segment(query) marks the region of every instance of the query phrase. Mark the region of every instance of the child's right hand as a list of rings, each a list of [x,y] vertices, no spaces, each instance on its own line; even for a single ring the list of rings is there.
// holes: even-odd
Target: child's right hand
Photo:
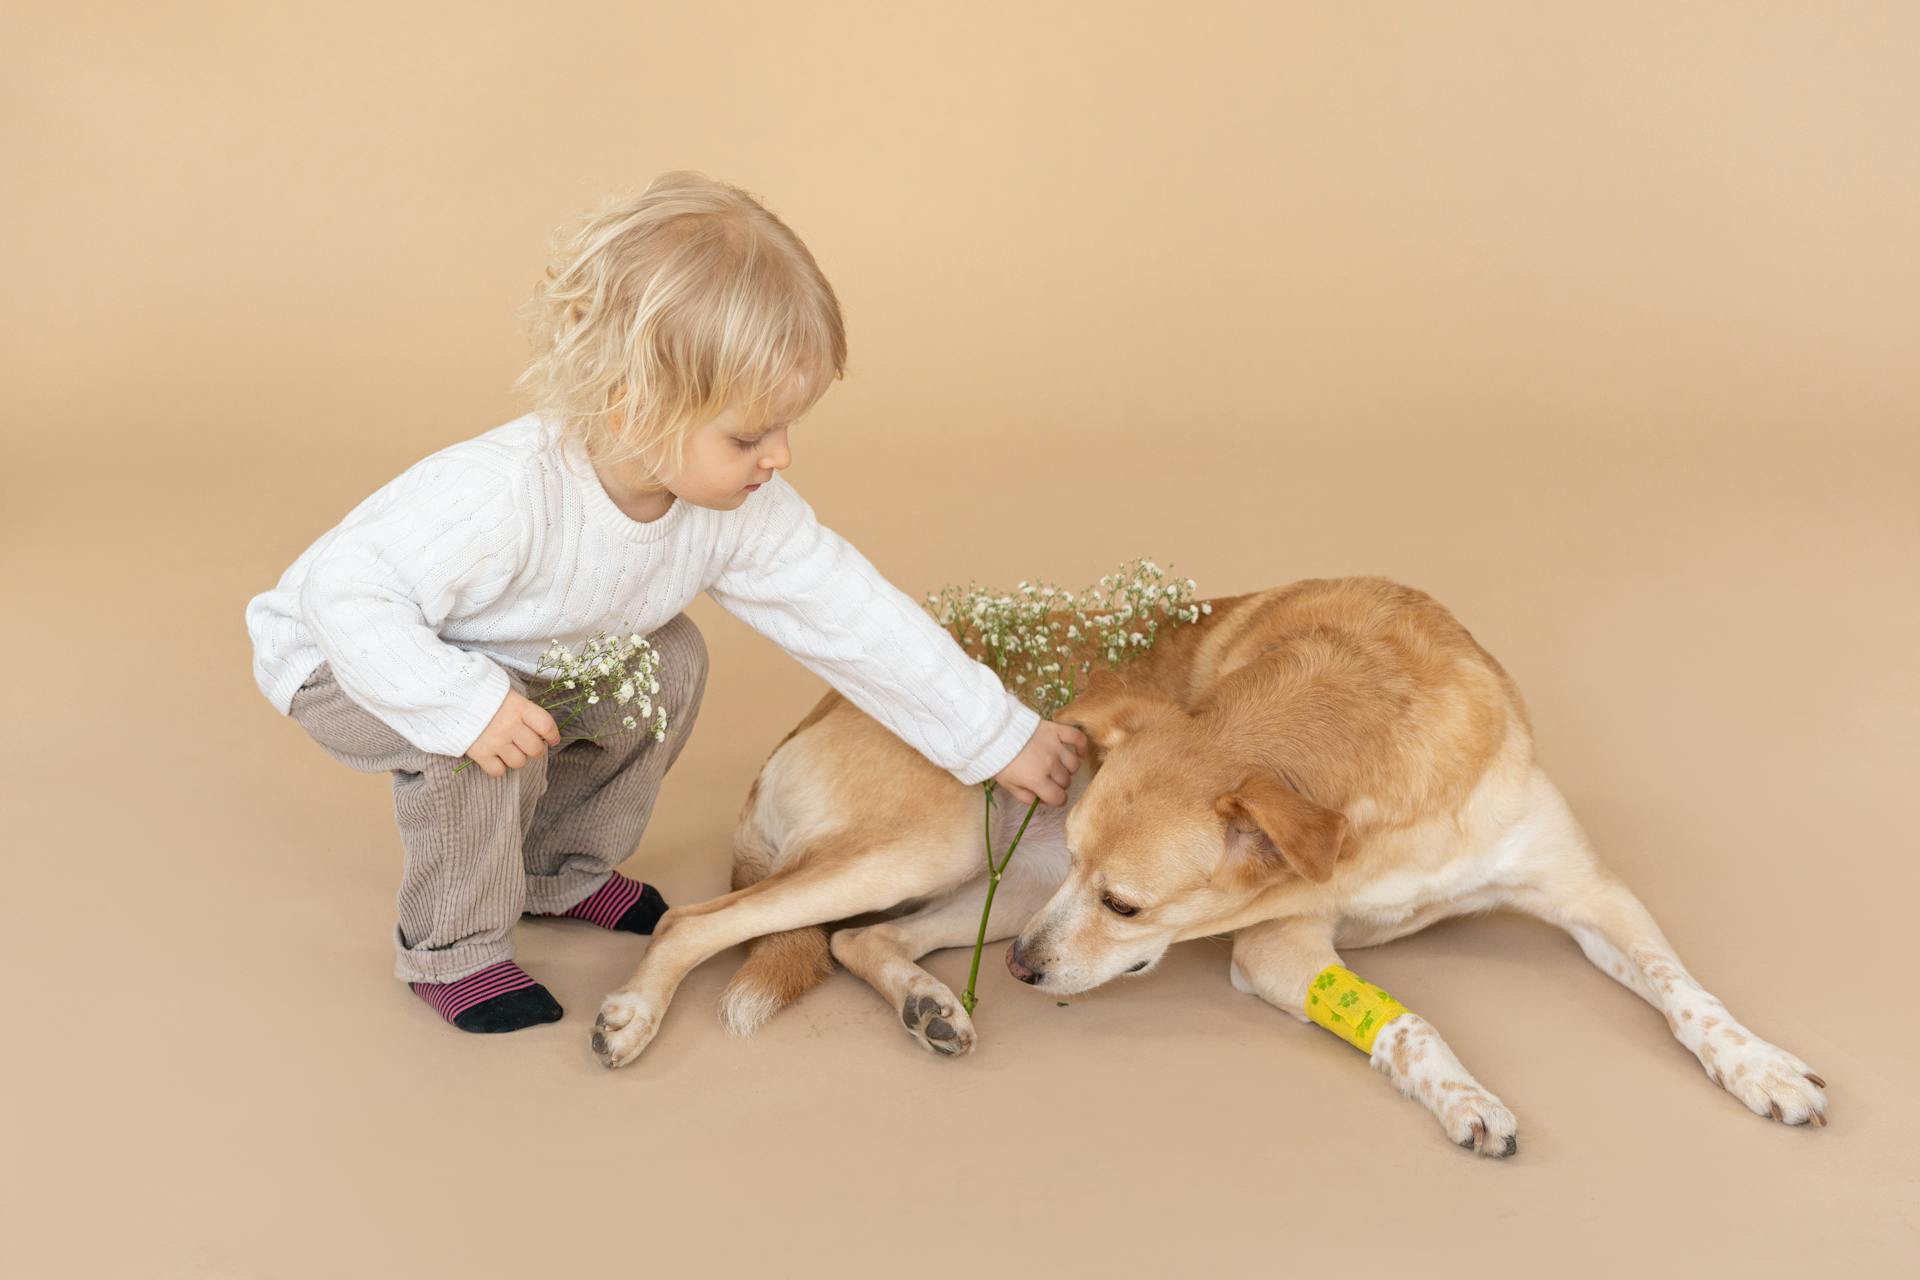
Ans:
[[[465,754],[490,777],[502,777],[509,768],[520,769],[531,759],[544,756],[549,746],[558,746],[562,740],[558,725],[547,710],[510,688],[504,702],[486,727]]]

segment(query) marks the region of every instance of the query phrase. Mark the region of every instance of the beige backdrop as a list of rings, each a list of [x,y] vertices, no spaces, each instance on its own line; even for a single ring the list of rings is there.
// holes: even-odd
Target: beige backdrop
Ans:
[[[1912,4],[398,5],[53,6],[0,19],[6,184],[4,565],[7,669],[3,1233],[25,1276],[968,1275],[1415,1273],[1822,1275],[1910,1262],[1920,1215],[1911,980],[1920,526],[1918,18]],[[1710,1084],[1655,1016],[1549,928],[1509,916],[1450,924],[1359,958],[1363,969],[1427,1014],[1522,1119],[1518,1159],[1476,1164],[1344,1046],[1229,989],[1224,943],[1187,944],[1156,974],[1056,1006],[988,963],[976,1056],[931,1061],[854,980],[839,976],[748,1043],[724,1038],[711,1008],[735,955],[697,973],[642,1064],[610,1076],[585,1046],[594,1007],[642,944],[573,925],[524,928],[521,955],[569,1007],[562,1024],[491,1041],[452,1034],[388,975],[397,854],[386,784],[332,764],[252,687],[241,606],[357,500],[421,455],[510,418],[523,341],[512,314],[541,271],[549,229],[599,197],[673,167],[696,167],[756,191],[806,238],[845,300],[852,369],[796,434],[795,484],[904,589],[1038,576],[1073,585],[1149,553],[1223,595],[1312,575],[1385,572],[1447,600],[1528,691],[1545,763],[1700,976],[1749,1022],[1831,1080],[1833,1127],[1818,1133],[1763,1124]],[[703,722],[630,869],[687,902],[723,888],[731,819],[762,756],[819,692],[798,665],[702,600],[716,671]]]

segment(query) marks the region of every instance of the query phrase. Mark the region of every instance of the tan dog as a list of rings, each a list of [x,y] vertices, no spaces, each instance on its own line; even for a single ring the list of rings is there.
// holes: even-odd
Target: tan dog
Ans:
[[[1825,1123],[1824,1083],[1800,1059],[1754,1036],[1690,976],[1643,905],[1597,861],[1559,792],[1535,763],[1524,705],[1505,671],[1440,604],[1420,592],[1378,579],[1317,580],[1214,603],[1210,617],[1174,631],[1116,675],[1103,676],[1057,719],[1083,726],[1095,746],[1094,767],[1079,774],[1067,811],[1039,809],[995,901],[996,937],[1021,929],[1006,958],[1013,976],[1051,993],[1074,993],[1153,966],[1173,942],[1233,932],[1232,983],[1301,1018],[1310,983],[1346,949],[1376,945],[1457,914],[1511,906],[1566,928],[1592,962],[1657,1008],[1711,1077],[1756,1113],[1794,1124]],[[985,888],[980,790],[960,784],[832,694],[775,750],[753,786],[735,835],[735,893],[665,916],[634,979],[604,1002],[592,1043],[608,1067],[627,1064],[645,1048],[683,975],[728,945],[759,939],[723,998],[724,1021],[743,1035],[831,971],[826,923],[916,904],[896,920],[832,933],[830,955],[876,987],[920,1043],[945,1056],[971,1048],[974,1030],[954,994],[916,962],[933,949],[972,944]],[[1429,1022],[1408,1012],[1383,1025],[1370,1062],[1433,1112],[1453,1141],[1497,1157],[1516,1149],[1515,1117],[1465,1070]],[[997,807],[995,849],[1003,849],[1023,810]]]

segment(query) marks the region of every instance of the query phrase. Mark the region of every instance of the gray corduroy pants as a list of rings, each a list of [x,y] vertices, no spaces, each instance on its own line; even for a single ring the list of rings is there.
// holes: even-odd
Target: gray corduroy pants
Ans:
[[[601,741],[573,741],[496,779],[471,764],[455,775],[460,758],[425,753],[345,695],[324,663],[294,695],[289,713],[332,757],[362,772],[390,772],[405,857],[398,903],[396,975],[406,981],[451,982],[513,955],[512,932],[522,913],[559,914],[593,893],[634,850],[649,820],[661,781],[677,758],[697,718],[707,673],[707,649],[695,624],[681,613],[648,638],[661,658],[657,704],[665,705],[670,729],[660,743],[647,730],[621,731],[622,708],[608,701],[586,709],[566,728],[566,736],[601,735]],[[514,689],[533,699],[549,686],[509,671]]]

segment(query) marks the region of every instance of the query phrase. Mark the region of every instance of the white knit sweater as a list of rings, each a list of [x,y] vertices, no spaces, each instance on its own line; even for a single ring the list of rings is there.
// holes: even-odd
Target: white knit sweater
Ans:
[[[720,605],[768,637],[934,763],[970,784],[992,777],[1013,759],[1035,730],[1039,716],[1009,693],[990,669],[971,659],[917,603],[889,584],[856,549],[817,521],[809,505],[778,474],[733,511],[706,510],[678,499],[655,521],[633,521],[605,494],[581,446],[531,414],[424,458],[362,502],[291,564],[275,588],[251,599],[246,610],[258,686],[284,715],[296,690],[324,659],[347,695],[425,752],[463,755],[501,705],[510,686],[503,667],[530,675],[555,639],[577,651],[594,631],[651,634],[706,589]],[[673,691],[663,687],[663,702],[672,714]]]

